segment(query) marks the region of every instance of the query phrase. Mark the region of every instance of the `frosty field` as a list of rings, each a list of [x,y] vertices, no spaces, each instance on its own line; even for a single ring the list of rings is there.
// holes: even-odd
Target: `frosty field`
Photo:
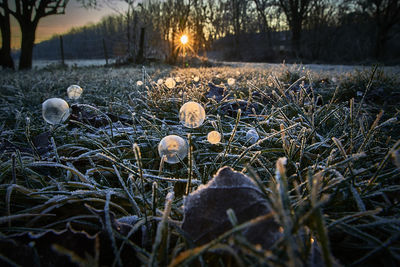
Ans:
[[[374,67],[361,71],[345,71],[335,74],[281,65],[269,68],[231,67],[191,68],[184,69],[161,66],[138,68],[85,67],[68,69],[46,68],[40,70],[14,73],[2,71],[0,75],[0,199],[0,262],[11,265],[34,266],[140,266],[299,266],[376,265],[395,266],[400,260],[400,184],[400,129],[399,120],[400,82],[398,75]],[[237,200],[237,206],[219,212],[225,216],[222,232],[205,243],[196,242],[182,227],[185,195],[210,181],[217,171],[225,165],[245,174],[252,180],[261,197],[258,201],[269,204],[270,212],[244,222],[236,213],[251,207],[253,203]],[[60,125],[49,125],[42,117],[42,102],[53,97],[66,99],[70,107],[70,117]],[[158,145],[168,135],[178,135],[187,142],[189,153],[172,164],[159,156]],[[270,228],[278,237],[269,248],[251,241],[247,229],[273,217],[278,230]],[[205,110],[206,118],[202,125],[189,128],[180,122],[179,109],[188,101],[198,102]],[[84,89],[81,98],[71,101],[67,96],[67,87],[75,83]],[[227,201],[239,189],[240,185],[225,192]],[[206,138],[211,131],[217,131],[210,140]],[[212,236],[212,229],[204,229],[205,234]]]

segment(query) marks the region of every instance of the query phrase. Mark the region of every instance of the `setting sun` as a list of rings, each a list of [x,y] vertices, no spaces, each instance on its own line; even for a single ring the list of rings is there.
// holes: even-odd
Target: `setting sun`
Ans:
[[[187,35],[182,35],[180,39],[181,43],[184,45],[186,45],[187,44],[189,40]]]

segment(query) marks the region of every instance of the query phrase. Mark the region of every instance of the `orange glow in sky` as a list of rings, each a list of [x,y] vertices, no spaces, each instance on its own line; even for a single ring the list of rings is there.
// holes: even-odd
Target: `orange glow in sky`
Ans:
[[[117,14],[116,11],[105,5],[97,9],[85,9],[75,0],[70,0],[65,11],[65,15],[53,15],[42,18],[39,23],[36,33],[36,37],[35,44],[48,39],[49,39],[53,36],[63,34],[75,27],[80,27],[92,23],[97,23],[104,17],[110,15]],[[20,49],[20,43],[21,35],[18,23],[11,15],[11,44],[13,49]],[[123,10],[122,5],[118,10]],[[0,44],[1,42],[1,36],[0,38]]]

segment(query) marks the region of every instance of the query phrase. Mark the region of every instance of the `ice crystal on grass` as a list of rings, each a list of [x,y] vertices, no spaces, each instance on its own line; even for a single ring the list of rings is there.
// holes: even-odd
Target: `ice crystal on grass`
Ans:
[[[51,98],[42,103],[42,115],[45,121],[49,123],[50,124],[58,124],[63,122],[68,118],[70,114],[69,107],[68,103],[64,100],[60,98]]]

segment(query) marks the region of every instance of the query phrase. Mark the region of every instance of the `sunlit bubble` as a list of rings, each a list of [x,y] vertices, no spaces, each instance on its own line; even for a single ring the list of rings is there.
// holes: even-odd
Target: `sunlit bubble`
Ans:
[[[158,79],[157,83],[158,85],[162,85],[164,82],[164,80],[162,79]]]
[[[236,80],[233,78],[229,78],[227,81],[227,82],[229,86],[233,86],[235,84]]]
[[[139,81],[136,82],[137,87],[138,86],[142,86],[143,84],[143,82],[139,80]]]
[[[176,135],[171,135],[164,137],[160,142],[158,146],[158,151],[161,158],[164,158],[165,162],[172,164],[178,163],[179,159],[183,159],[187,156],[188,152],[188,146],[186,141],[182,138]]]
[[[60,98],[50,98],[43,102],[42,107],[42,115],[45,121],[49,123],[50,124],[58,124],[63,122],[68,118],[70,114],[69,107],[68,103],[64,100]]]
[[[177,82],[181,82],[181,78],[177,76],[176,78],[175,76],[175,81]]]
[[[171,89],[175,87],[176,83],[174,79],[172,78],[167,78],[165,81],[165,85],[169,88]]]
[[[246,136],[246,142],[251,143],[249,144],[253,144],[257,142],[259,138],[259,136],[257,132],[253,129],[249,129],[251,130],[247,131]]]
[[[203,123],[204,121],[206,116],[204,108],[198,103],[196,102],[191,101],[186,103],[180,108],[179,115],[180,122],[186,127],[191,128],[196,128],[200,127]]]
[[[212,144],[216,144],[220,143],[221,139],[221,134],[217,131],[213,131],[209,132],[207,136],[207,140]]]
[[[83,91],[83,89],[78,85],[72,85],[67,88],[68,99],[79,99]]]
[[[196,76],[193,78],[194,82],[198,82],[200,78],[197,76]]]

